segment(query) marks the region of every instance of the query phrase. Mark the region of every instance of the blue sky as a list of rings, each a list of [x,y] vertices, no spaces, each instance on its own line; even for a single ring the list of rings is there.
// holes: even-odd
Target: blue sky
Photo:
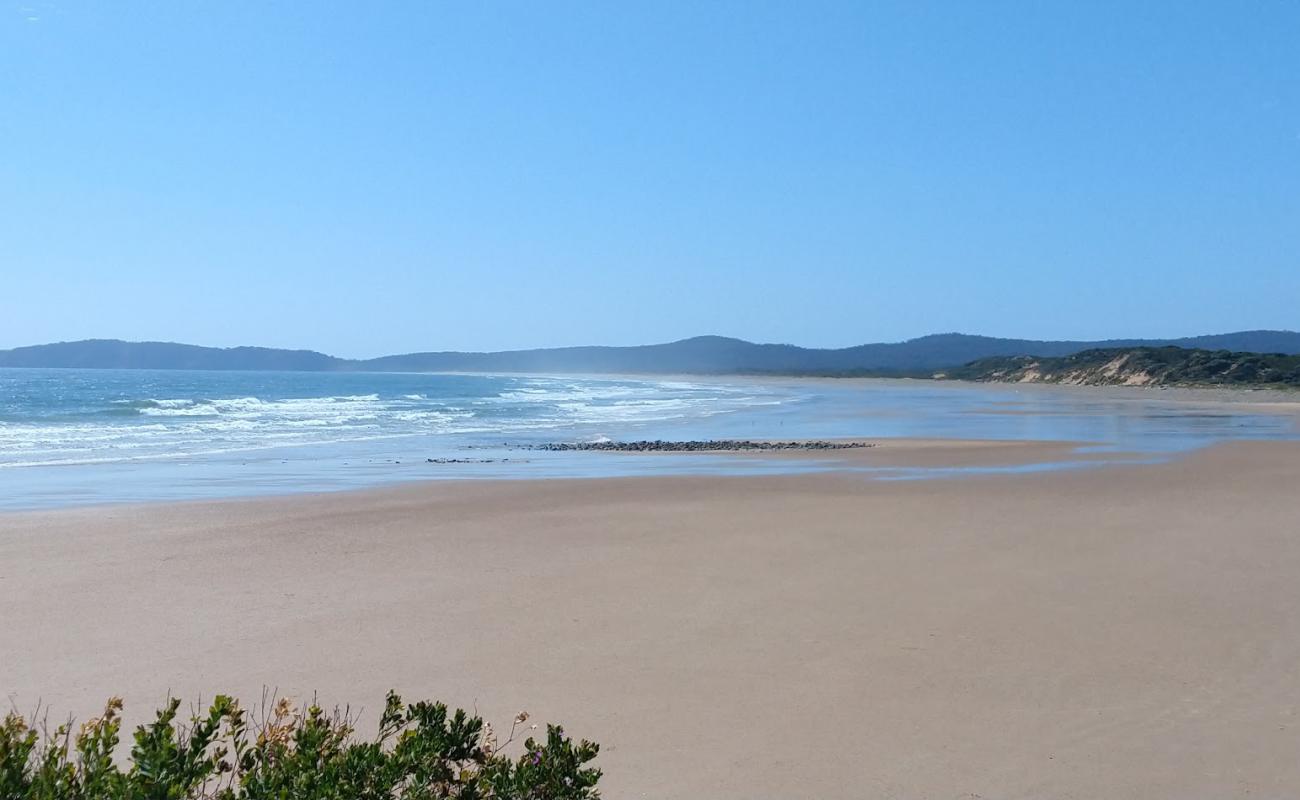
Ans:
[[[405,351],[664,341],[705,332],[829,347],[951,331],[1046,338],[1186,335],[1249,328],[1300,328],[1300,3],[1049,3],[440,3],[0,2],[0,347],[91,337],[307,347],[353,357]]]

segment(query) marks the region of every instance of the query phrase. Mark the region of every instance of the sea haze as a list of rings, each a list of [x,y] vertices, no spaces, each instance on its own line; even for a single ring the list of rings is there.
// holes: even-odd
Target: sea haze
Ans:
[[[0,369],[0,509],[343,489],[430,478],[594,476],[699,471],[753,472],[817,468],[816,462],[696,456],[630,457],[622,454],[541,452],[525,448],[541,442],[646,439],[894,437],[1067,440],[1129,452],[1166,453],[1228,438],[1294,437],[1293,417],[1256,413],[1246,405],[1170,402],[1159,392],[1106,393],[1066,389],[906,381],[689,379],[392,373],[270,372],[147,370]]]

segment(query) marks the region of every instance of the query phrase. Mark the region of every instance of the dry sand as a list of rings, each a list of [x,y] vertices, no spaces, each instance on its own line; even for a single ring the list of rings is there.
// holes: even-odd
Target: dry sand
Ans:
[[[447,483],[333,495],[0,515],[0,689],[24,710],[41,698],[59,712],[88,716],[109,693],[123,693],[137,718],[170,691],[187,698],[222,690],[257,696],[263,686],[367,706],[370,723],[386,688],[477,708],[499,723],[521,708],[601,743],[608,798],[1281,798],[1300,794],[1300,443],[1227,444],[1168,464],[912,482],[871,482],[850,474]]]

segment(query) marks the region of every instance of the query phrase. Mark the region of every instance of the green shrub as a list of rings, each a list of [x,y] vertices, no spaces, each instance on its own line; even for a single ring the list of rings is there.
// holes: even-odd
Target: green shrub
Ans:
[[[390,692],[374,738],[357,738],[353,718],[345,711],[326,712],[315,703],[296,709],[286,700],[264,705],[257,720],[230,697],[218,696],[205,714],[178,721],[179,700],[172,699],[150,723],[137,727],[125,770],[114,759],[119,743],[121,699],[111,698],[102,715],[73,729],[70,722],[55,729],[34,725],[12,712],[0,723],[0,800],[432,800],[437,797],[470,800],[583,800],[596,797],[601,770],[588,766],[598,753],[598,745],[584,740],[574,744],[558,726],[548,726],[544,741],[527,738],[516,758],[506,755],[519,731],[537,729],[526,725],[527,713],[518,715],[505,742],[500,743],[483,719],[435,702],[404,705],[397,695]]]

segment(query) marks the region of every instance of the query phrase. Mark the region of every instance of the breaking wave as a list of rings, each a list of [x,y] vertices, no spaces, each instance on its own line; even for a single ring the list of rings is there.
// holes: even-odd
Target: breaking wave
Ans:
[[[565,428],[588,438],[616,433],[624,427],[723,414],[753,406],[784,402],[764,389],[673,381],[603,380],[470,376],[346,376],[334,380],[371,381],[379,391],[290,393],[294,387],[247,386],[240,392],[239,380],[258,383],[248,376],[205,374],[203,392],[163,392],[165,379],[152,374],[148,395],[119,374],[116,385],[102,385],[89,376],[80,392],[52,391],[46,396],[18,391],[18,402],[0,406],[0,468],[217,454],[306,445],[357,442],[415,436],[496,437]],[[387,387],[382,384],[398,381],[421,384],[418,388]],[[293,380],[328,384],[330,378],[318,376]]]

